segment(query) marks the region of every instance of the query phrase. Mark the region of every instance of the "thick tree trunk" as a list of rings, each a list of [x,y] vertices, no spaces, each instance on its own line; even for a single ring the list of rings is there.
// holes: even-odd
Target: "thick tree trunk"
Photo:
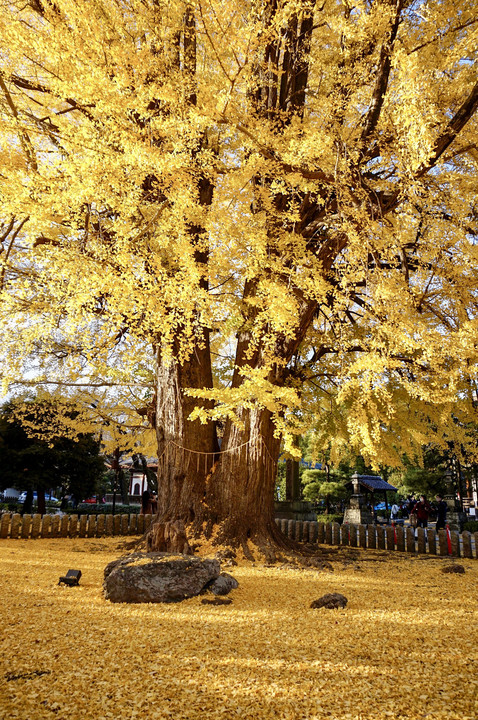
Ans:
[[[274,428],[269,411],[262,409],[250,409],[242,412],[243,429],[231,423],[227,424],[221,448],[220,459],[214,471],[208,479],[206,497],[211,522],[217,531],[215,538],[218,543],[245,546],[248,540],[259,546],[267,545],[271,541],[277,542],[279,538],[274,520],[274,496],[280,440],[273,435]]]
[[[267,545],[271,540],[278,543],[280,536],[274,522],[274,494],[280,439],[273,436],[273,427],[269,411],[262,409],[244,410],[242,414],[243,428],[227,421],[220,451],[214,424],[188,420],[188,416],[197,404],[197,399],[188,397],[183,390],[188,387],[212,387],[208,347],[193,355],[188,363],[181,365],[175,362],[162,363],[158,354],[156,424],[158,444],[158,514],[149,537],[149,549],[188,552],[194,537],[212,538],[219,544],[246,546],[248,540],[257,545]]]
[[[200,527],[203,521],[203,505],[207,474],[211,472],[218,448],[215,425],[211,422],[203,424],[198,420],[192,422],[187,418],[198,403],[198,399],[188,397],[185,393],[185,388],[212,388],[212,376],[208,343],[206,338],[205,348],[196,348],[189,361],[181,365],[173,359],[168,362],[162,361],[159,349],[157,360],[157,401],[155,419],[158,449],[158,522],[163,524],[178,521]]]

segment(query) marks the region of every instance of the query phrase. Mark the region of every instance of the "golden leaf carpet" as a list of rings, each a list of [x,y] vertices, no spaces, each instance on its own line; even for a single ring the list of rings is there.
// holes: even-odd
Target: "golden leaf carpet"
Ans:
[[[123,605],[106,602],[101,589],[105,564],[124,553],[124,545],[115,538],[104,539],[0,540],[1,645],[0,712],[1,719],[66,720],[152,718],[181,720],[208,719],[379,720],[388,718],[476,720],[478,689],[478,561],[464,560],[465,575],[441,573],[447,559],[388,555],[372,551],[351,551],[331,557],[334,571],[261,566],[243,562],[230,570],[240,583],[229,606],[202,605],[200,596],[177,604]],[[309,609],[310,603],[327,592],[340,592],[350,599],[343,610]],[[79,587],[58,586],[58,578],[71,568],[83,571]]]

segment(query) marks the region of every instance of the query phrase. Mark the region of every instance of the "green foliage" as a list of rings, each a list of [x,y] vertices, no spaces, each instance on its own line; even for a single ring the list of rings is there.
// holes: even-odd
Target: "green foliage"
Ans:
[[[463,530],[468,531],[474,533],[474,532],[478,532],[478,520],[471,520],[473,521],[468,521],[464,523],[463,528]]]
[[[324,515],[318,515],[317,518],[317,522],[328,523],[337,523],[342,524],[344,515],[342,514],[326,514]]]
[[[405,496],[411,494],[419,495],[423,494],[428,498],[433,498],[437,494],[446,495],[445,473],[447,460],[445,452],[431,446],[424,449],[422,458],[416,457],[412,458],[404,457],[404,469],[395,471],[390,478],[390,482],[398,487],[400,495]]]
[[[17,416],[15,403],[11,402],[3,406],[0,413],[0,464],[3,469],[1,480],[1,488],[12,486],[22,490],[44,490],[61,487],[63,492],[72,494],[78,499],[93,494],[97,482],[104,474],[104,462],[100,454],[99,441],[91,434],[78,434],[75,439],[59,435],[48,441],[42,437],[42,427],[35,429],[29,425],[29,409],[37,420],[39,404],[45,426],[53,424],[55,417],[55,408],[53,404],[42,401],[31,400],[23,403],[21,417]]]
[[[279,462],[278,464],[276,481],[275,492],[275,500],[280,501],[284,501],[286,497],[286,462]]]
[[[305,499],[317,504],[321,500],[325,501],[326,513],[330,513],[330,505],[344,499],[347,494],[345,484],[350,478],[349,468],[345,464],[341,463],[337,469],[331,469],[326,463],[324,469],[305,469],[302,476],[303,494]]]

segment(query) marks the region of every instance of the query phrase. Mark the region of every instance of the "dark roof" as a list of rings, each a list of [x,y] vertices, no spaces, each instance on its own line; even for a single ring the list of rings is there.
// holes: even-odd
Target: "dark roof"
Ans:
[[[372,491],[380,490],[381,491],[395,491],[398,489],[382,479],[380,476],[358,475],[360,485],[362,485],[368,489]],[[352,484],[352,481],[346,484],[348,485]]]

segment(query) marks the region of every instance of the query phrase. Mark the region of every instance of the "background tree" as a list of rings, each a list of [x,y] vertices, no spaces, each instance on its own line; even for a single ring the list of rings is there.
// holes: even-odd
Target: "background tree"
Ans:
[[[55,426],[58,408],[50,404],[31,400],[18,408],[12,402],[3,406],[0,416],[0,463],[2,467],[1,483],[3,488],[11,486],[28,491],[24,509],[27,513],[32,511],[33,491],[37,491],[39,513],[45,513],[45,490],[61,488],[64,493],[72,494],[79,500],[93,493],[105,470],[104,461],[100,454],[99,440],[90,434],[80,434],[74,439],[51,433],[51,427]],[[42,424],[48,426],[49,440],[42,438],[41,431]]]
[[[33,0],[2,5],[0,15],[3,44],[0,73],[2,133],[0,191],[4,216],[0,314],[6,340],[0,351],[10,379],[19,379],[28,363],[42,380],[45,366],[53,357],[58,382],[72,382],[79,375],[125,384],[143,356],[155,364],[154,421],[159,458],[159,512],[154,534],[157,547],[163,546],[165,524],[181,520],[195,533],[215,534],[216,542],[280,541],[272,516],[278,450],[294,451],[294,438],[315,422],[315,447],[353,448],[370,462],[399,463],[401,455],[434,438],[439,445],[453,437],[466,447],[467,430],[448,420],[458,397],[462,416],[471,415],[476,367],[476,117],[478,102],[475,13],[466,0],[440,0],[426,7],[413,0],[363,0],[358,3],[273,0],[170,0],[125,0]],[[220,452],[216,423],[223,423]]]
[[[346,491],[345,484],[333,476],[328,478],[324,471],[316,470],[305,470],[303,474],[304,498],[315,503],[323,500],[325,504],[325,513],[330,515],[331,509],[331,503],[346,498]]]

